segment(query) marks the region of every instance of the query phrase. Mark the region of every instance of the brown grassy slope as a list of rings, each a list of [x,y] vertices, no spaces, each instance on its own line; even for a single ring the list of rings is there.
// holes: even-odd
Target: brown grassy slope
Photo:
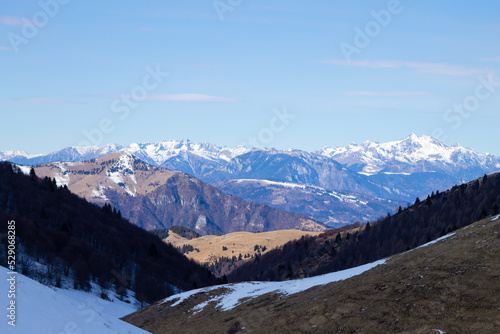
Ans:
[[[437,329],[450,333],[499,333],[500,323],[500,219],[493,222],[486,219],[459,230],[446,240],[405,253],[394,256],[386,263],[360,275],[347,280],[313,288],[298,294],[287,296],[268,294],[246,302],[227,312],[214,309],[214,303],[210,303],[199,313],[193,314],[192,308],[211,297],[202,293],[193,296],[176,307],[168,307],[173,303],[153,305],[128,316],[124,320],[154,333],[389,333],[438,333]],[[212,293],[223,293],[223,287]]]
[[[128,194],[125,189],[109,179],[108,173],[111,173],[114,166],[125,153],[115,153],[85,162],[58,162],[35,166],[34,168],[37,175],[42,178],[46,176],[53,178],[55,177],[59,184],[66,183],[70,191],[93,202],[102,203],[107,203],[103,199],[95,196],[95,194],[101,192],[104,188],[108,189],[112,189],[122,194]],[[140,160],[131,158],[130,162],[134,168],[134,176],[127,175],[122,178],[123,185],[127,187],[133,194],[143,195],[156,189],[159,185],[163,184],[174,175],[183,175],[179,172],[150,166]]]
[[[164,241],[171,244],[175,247],[182,247],[182,245],[191,245],[201,251],[199,252],[195,251],[185,254],[188,258],[193,259],[201,263],[212,263],[217,259],[224,256],[229,257],[248,254],[253,255],[258,253],[254,251],[255,245],[265,246],[267,249],[259,254],[263,254],[274,248],[281,246],[289,241],[298,239],[304,236],[312,235],[315,236],[321,234],[318,232],[309,232],[297,230],[281,230],[261,233],[237,232],[226,234],[221,236],[209,235],[190,240],[182,237],[172,231]],[[223,251],[223,246],[227,247],[227,250]]]

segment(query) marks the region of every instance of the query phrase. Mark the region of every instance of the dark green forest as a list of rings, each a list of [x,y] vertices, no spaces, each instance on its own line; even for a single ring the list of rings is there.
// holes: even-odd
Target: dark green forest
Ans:
[[[241,265],[227,277],[231,283],[251,280],[276,281],[313,276],[350,268],[379,260],[412,249],[455,230],[466,226],[486,217],[499,213],[500,201],[500,172],[453,188],[445,192],[434,192],[425,199],[421,200],[417,198],[414,204],[404,209],[400,207],[396,214],[387,216],[369,224],[361,231],[341,234],[337,231],[328,231],[316,237],[304,237],[297,241],[293,241]]]
[[[126,293],[126,289],[134,291],[137,299],[142,302],[150,303],[173,294],[178,289],[186,290],[220,283],[207,269],[183,256],[172,246],[162,242],[160,238],[130,223],[121,217],[121,213],[107,204],[102,209],[73,194],[66,188],[57,187],[55,180],[48,178],[39,179],[33,172],[29,176],[25,175],[15,166],[9,163],[0,163],[0,232],[3,237],[0,244],[0,264],[6,267],[7,222],[12,220],[16,221],[17,253],[19,269],[28,276],[58,286],[63,281],[73,282],[73,288],[86,290],[90,289],[90,283],[94,282],[107,289],[114,289],[122,295]],[[44,273],[36,272],[32,260],[43,264],[47,269]]]

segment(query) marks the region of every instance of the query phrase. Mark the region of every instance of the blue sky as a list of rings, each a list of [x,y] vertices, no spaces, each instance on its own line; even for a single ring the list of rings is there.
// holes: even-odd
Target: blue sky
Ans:
[[[0,0],[0,105],[1,115],[0,150],[23,150],[33,154],[43,153],[78,144],[130,143],[189,138],[193,141],[232,146],[252,142],[259,146],[312,150],[368,140],[383,142],[401,139],[412,133],[432,135],[448,144],[458,143],[476,150],[500,155],[500,146],[495,138],[500,124],[500,78],[500,44],[499,1],[485,0],[478,3],[459,1],[296,1],[230,0],[127,1],[27,0],[19,2]],[[294,115],[283,122],[276,113]]]

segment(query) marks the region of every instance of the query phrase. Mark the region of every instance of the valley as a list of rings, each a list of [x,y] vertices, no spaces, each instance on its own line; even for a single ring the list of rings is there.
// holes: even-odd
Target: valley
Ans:
[[[489,217],[457,231],[438,241],[412,251],[403,253],[361,269],[353,276],[347,271],[343,277],[340,271],[337,277],[325,275],[323,281],[319,277],[282,283],[251,283],[253,292],[245,295],[245,283],[193,291],[188,294],[175,296],[123,318],[128,322],[154,333],[172,332],[207,333],[260,333],[299,333],[364,332],[368,333],[399,332],[431,333],[441,331],[450,333],[461,332],[471,332],[494,333],[500,325],[500,286],[498,282],[499,263],[496,256],[500,251],[500,220],[496,217]]]
[[[220,236],[214,235],[201,236],[190,240],[183,237],[173,232],[169,232],[169,236],[163,241],[172,244],[175,248],[180,248],[185,245],[191,246],[195,249],[184,254],[188,257],[202,264],[212,264],[222,257],[237,258],[246,260],[254,257],[257,255],[262,255],[269,251],[290,241],[299,239],[303,236],[314,236],[319,235],[319,232],[311,232],[296,230],[280,230],[260,233],[240,232],[236,232],[225,234]]]
[[[361,221],[366,222],[393,211],[395,206],[406,206],[406,202],[394,200],[386,200],[365,195],[359,193],[339,192],[315,186],[309,186],[301,184],[255,179],[251,180],[242,179],[222,181],[215,184],[221,191],[238,196],[248,201],[268,204],[280,209],[296,213],[301,213],[325,224],[332,229]]]
[[[2,1],[0,54],[3,84],[0,96],[0,304],[0,334],[386,334],[500,334],[500,149],[498,138],[500,91],[500,1],[253,1],[231,0],[195,1],[99,1],[40,0],[34,1]]]
[[[86,161],[60,161],[32,165],[0,164],[0,217],[18,220],[22,249],[21,271],[45,284],[78,291],[92,291],[103,298],[131,299],[140,310],[124,317],[125,321],[148,332],[226,333],[267,333],[386,332],[471,331],[478,328],[487,333],[497,325],[498,314],[493,306],[499,303],[495,274],[499,269],[495,257],[498,252],[500,175],[493,172],[469,182],[462,181],[444,191],[433,191],[409,204],[398,189],[403,183],[407,194],[418,190],[424,184],[431,189],[445,185],[446,162],[423,166],[408,157],[412,170],[400,172],[373,167],[381,161],[372,160],[358,172],[360,161],[333,162],[336,172],[334,188],[323,187],[316,169],[306,169],[318,163],[301,161],[301,152],[253,150],[232,155],[226,151],[222,159],[232,165],[249,154],[255,164],[239,171],[236,177],[209,184],[187,173],[153,165],[121,149],[117,152],[95,157],[86,151]],[[463,168],[462,177],[489,170],[488,155]],[[99,320],[114,328],[122,328],[114,313]],[[68,317],[73,317],[74,301],[61,299],[60,303],[68,306]],[[116,275],[124,279],[126,291],[116,283]],[[403,197],[377,197],[384,192],[395,193]],[[409,137],[405,145],[428,139]],[[410,153],[410,148],[398,142],[382,148],[403,146]],[[267,165],[276,171],[272,176],[266,172]],[[339,157],[337,153],[328,150],[324,154]],[[390,212],[372,219],[381,210]],[[22,200],[27,192],[33,202]],[[365,144],[375,156],[373,144]],[[37,298],[50,298],[44,291]],[[199,167],[212,168],[200,161]],[[198,154],[207,146],[199,146]],[[254,167],[263,173],[254,174]]]

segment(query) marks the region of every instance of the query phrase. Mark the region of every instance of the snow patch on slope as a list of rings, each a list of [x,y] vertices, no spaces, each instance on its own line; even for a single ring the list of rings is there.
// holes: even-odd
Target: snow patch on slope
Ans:
[[[294,189],[295,188],[305,189],[307,186],[305,185],[293,183],[285,182],[279,182],[267,180],[255,179],[236,179],[235,182],[240,183],[249,182],[253,182],[262,184],[280,186]]]
[[[241,304],[241,300],[247,301],[256,298],[265,294],[274,292],[285,295],[292,295],[309,289],[316,286],[319,286],[343,280],[359,275],[379,265],[385,264],[386,260],[382,260],[368,264],[345,270],[314,277],[302,279],[280,282],[250,282],[217,286],[190,291],[169,297],[161,303],[176,301],[170,307],[175,307],[193,295],[199,293],[205,293],[222,288],[227,289],[224,293],[194,307],[192,311],[196,313],[202,311],[204,307],[214,300],[217,304],[216,307],[223,311],[228,311]]]
[[[352,195],[341,194],[335,191],[323,188],[316,186],[299,184],[295,183],[285,182],[281,182],[259,179],[236,179],[231,182],[242,183],[249,182],[258,183],[262,185],[268,185],[273,186],[284,187],[292,189],[300,189],[307,193],[311,193],[313,192],[317,194],[328,195],[338,199],[339,201],[367,205],[368,203],[367,201],[363,201]]]
[[[286,295],[292,295],[309,289],[313,287],[325,285],[334,282],[345,280],[361,274],[387,262],[391,258],[387,258],[375,262],[352,268],[336,272],[308,278],[279,282],[249,282],[216,286],[194,290],[174,295],[163,300],[162,303],[173,302],[169,307],[176,307],[193,295],[200,293],[208,294],[209,292],[223,288],[226,289],[222,294],[195,306],[191,311],[195,314],[202,311],[210,302],[217,302],[215,307],[223,311],[227,311],[247,301],[269,293],[276,293]],[[457,233],[452,233],[420,246],[410,251],[428,246],[454,236]]]
[[[60,169],[60,172],[53,176],[56,181],[57,186],[61,187],[65,185],[68,186],[70,182],[69,172],[68,174],[67,171],[66,167],[69,167],[75,165],[74,163],[68,163],[56,162],[54,165]]]
[[[96,189],[93,189],[91,195],[94,198],[98,198],[107,201],[109,200],[105,194],[104,193],[106,187],[101,187],[103,186],[98,185]]]
[[[17,166],[21,171],[23,174],[28,175],[29,175],[31,168],[31,166],[27,166],[17,165]]]
[[[56,181],[57,186],[61,187],[66,186],[64,185],[69,186],[70,180],[69,171],[68,173],[68,168],[71,167],[78,165],[82,165],[84,163],[76,162],[56,162],[52,165],[60,170],[59,171],[58,173],[54,174],[54,178]]]
[[[70,178],[68,174],[58,174],[54,176],[54,178],[56,181],[57,186],[61,187],[65,185],[68,186],[70,182]]]
[[[132,164],[134,158],[131,154],[127,153],[120,156],[117,162],[111,168],[107,170],[106,175],[115,183],[124,189],[130,196],[135,197],[137,189],[136,188],[137,182],[135,176],[134,170]],[[134,183],[134,187],[133,191],[128,187],[126,178],[130,180]]]
[[[16,277],[16,304],[17,319],[15,327],[8,325],[6,317],[0,321],[0,333],[91,333],[114,334],[118,333],[129,334],[142,334],[149,333],[118,319],[137,310],[133,306],[115,299],[111,302],[105,301],[90,293],[80,291],[52,288],[45,286],[18,273]],[[0,297],[2,305],[8,305],[9,301],[7,296],[8,286],[8,270],[0,266],[0,291],[4,291]]]
[[[436,243],[440,241],[444,240],[455,235],[457,233],[452,233],[447,235],[446,235],[436,239],[430,242],[420,246],[414,249],[416,249],[423,248]]]

